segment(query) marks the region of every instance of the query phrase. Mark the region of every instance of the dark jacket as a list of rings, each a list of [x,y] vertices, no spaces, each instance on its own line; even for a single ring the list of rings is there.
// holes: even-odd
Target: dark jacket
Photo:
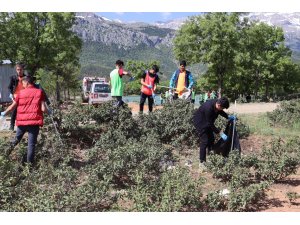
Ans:
[[[19,80],[17,75],[12,75],[10,78],[10,82],[8,88],[11,94],[14,94],[16,88],[18,84],[18,82]]]
[[[209,130],[211,130],[215,133],[219,133],[221,131],[214,124],[215,121],[219,115],[221,115],[227,119],[228,119],[228,115],[223,110],[221,111],[216,111],[215,104],[216,106],[217,99],[211,99],[213,100],[209,100],[199,107],[199,108],[195,113],[193,119],[194,126],[195,126],[199,134],[201,135],[205,132]]]
[[[10,78],[10,82],[8,88],[9,89],[11,94],[13,94],[14,93],[19,81],[18,76],[16,75],[12,75]],[[35,84],[34,82],[34,87],[42,90],[42,91],[44,95],[46,104],[49,105],[51,104],[47,95],[44,89],[38,84]]]

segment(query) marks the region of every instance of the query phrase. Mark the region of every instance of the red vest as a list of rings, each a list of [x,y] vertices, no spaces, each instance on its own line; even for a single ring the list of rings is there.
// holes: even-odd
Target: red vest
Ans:
[[[26,88],[22,90],[21,90],[16,99],[17,107],[16,127],[17,126],[32,125],[36,125],[43,126],[43,113],[41,109],[41,102],[44,101],[44,97],[41,89],[38,89],[32,86],[30,86]]]
[[[152,85],[152,89],[149,88],[144,85],[142,85],[141,90],[141,92],[147,95],[152,95],[152,90],[154,87],[154,81],[156,77],[157,76],[151,77],[150,77],[149,73],[147,70],[145,80],[144,82],[149,85]]]

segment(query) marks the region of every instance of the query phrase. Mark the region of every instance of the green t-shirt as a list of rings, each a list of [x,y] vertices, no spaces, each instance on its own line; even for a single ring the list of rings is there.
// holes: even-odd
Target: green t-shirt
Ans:
[[[111,84],[111,96],[123,96],[123,82],[122,78],[119,74],[119,70],[118,69],[114,69],[110,74]]]

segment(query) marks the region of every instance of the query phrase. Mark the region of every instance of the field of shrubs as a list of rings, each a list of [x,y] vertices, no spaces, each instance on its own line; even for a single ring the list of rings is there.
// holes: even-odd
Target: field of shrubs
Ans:
[[[236,151],[232,151],[227,159],[213,153],[208,156],[208,173],[202,175],[198,171],[198,139],[191,121],[195,108],[189,103],[179,100],[174,103],[165,105],[163,109],[155,110],[152,114],[133,116],[128,107],[115,110],[111,101],[98,107],[90,107],[77,104],[68,106],[68,110],[55,110],[54,118],[59,130],[59,136],[55,131],[51,120],[47,116],[46,123],[40,133],[35,157],[36,161],[33,169],[21,163],[23,156],[26,152],[27,144],[25,140],[16,147],[10,156],[6,155],[9,145],[9,138],[0,138],[0,201],[0,211],[64,211],[148,211],[163,212],[186,211],[190,212],[199,211],[260,211],[260,206],[265,200],[267,191],[271,185],[296,172],[300,164],[300,138],[284,140],[278,137],[269,142],[257,153],[240,154]],[[300,101],[282,102],[282,107],[267,115],[273,126],[289,126],[294,123],[290,118],[300,119]],[[241,116],[236,126],[241,139],[247,137],[251,132]],[[225,127],[226,121],[220,118],[216,121],[219,127]],[[292,200],[298,198],[297,194],[290,193]],[[191,165],[185,166],[190,159]]]

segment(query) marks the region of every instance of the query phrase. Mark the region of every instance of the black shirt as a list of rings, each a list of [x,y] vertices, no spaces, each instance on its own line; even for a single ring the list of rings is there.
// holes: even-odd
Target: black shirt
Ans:
[[[221,131],[214,124],[214,123],[217,118],[219,114],[227,119],[228,119],[228,115],[223,110],[219,111],[217,111],[215,107],[217,100],[218,99],[207,100],[203,105],[202,104],[199,108],[195,113],[193,119],[194,125],[199,133],[200,133],[200,135],[208,130],[211,130],[216,133],[218,133]]]

